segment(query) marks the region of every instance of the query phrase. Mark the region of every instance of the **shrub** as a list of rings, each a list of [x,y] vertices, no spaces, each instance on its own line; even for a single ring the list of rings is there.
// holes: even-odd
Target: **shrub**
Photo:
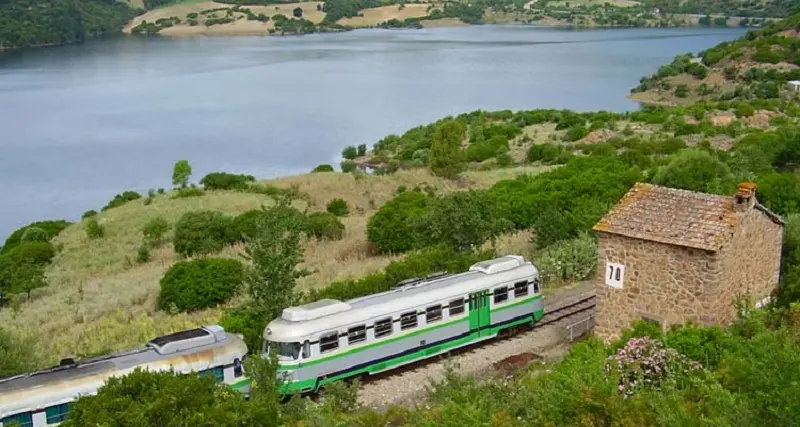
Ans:
[[[332,200],[328,203],[326,207],[326,211],[334,215],[341,217],[348,216],[349,212],[348,206],[346,201],[340,198],[337,198]]]
[[[357,154],[359,157],[367,155],[366,154],[367,150],[367,146],[364,144],[360,144],[357,148]]]
[[[581,232],[577,238],[559,242],[544,249],[541,253],[534,257],[534,262],[539,269],[543,282],[572,282],[582,280],[588,277],[596,267],[598,253],[597,242],[588,232]]]
[[[686,84],[682,84],[677,86],[674,92],[675,96],[681,98],[686,98],[688,95],[688,87]]]
[[[122,193],[115,195],[113,199],[104,206],[100,211],[105,211],[122,205],[130,201],[138,199],[142,197],[138,192],[132,191],[126,191]]]
[[[84,219],[97,215],[97,211],[95,210],[88,210],[82,214],[81,219]]]
[[[173,242],[176,253],[186,256],[214,253],[223,249],[226,245],[234,243],[238,240],[234,230],[233,219],[219,212],[203,210],[184,213],[176,222]]]
[[[733,177],[729,167],[707,151],[700,149],[684,149],[672,157],[667,165],[659,169],[653,178],[653,183],[669,187],[694,191],[719,194],[727,194],[732,191],[733,183]]]
[[[514,159],[507,153],[501,153],[496,156],[496,161],[498,166],[503,167],[508,167],[514,165]]]
[[[436,125],[433,135],[433,141],[430,148],[429,161],[429,166],[433,174],[439,176],[451,179],[456,178],[465,168],[465,155],[461,147],[461,145],[466,133],[466,126],[461,121],[451,119],[442,121]]]
[[[165,233],[169,232],[170,226],[168,221],[160,216],[152,219],[143,226],[142,231],[145,240],[152,244],[156,244],[161,241]]]
[[[205,195],[205,191],[200,188],[186,187],[184,188],[180,188],[173,194],[172,199],[184,198],[195,197],[199,197]]]
[[[244,280],[244,269],[241,261],[230,259],[206,258],[179,262],[170,267],[160,282],[159,309],[168,310],[173,307],[180,311],[190,312],[214,306],[223,303],[235,295]]]
[[[356,147],[354,146],[349,146],[342,150],[342,157],[349,160],[356,159],[354,158],[358,157],[358,152]]]
[[[37,241],[42,242],[47,242],[49,239],[47,232],[43,229],[39,227],[28,227],[22,235],[20,240],[22,243],[27,242]]]
[[[350,160],[345,160],[341,162],[340,166],[343,173],[349,173],[354,172],[357,168],[357,164],[354,162]]]
[[[589,132],[587,128],[583,125],[578,125],[569,128],[565,134],[564,139],[571,142],[576,141],[585,137]]]
[[[334,167],[328,164],[321,164],[317,166],[310,172],[314,173],[321,172],[334,172]]]
[[[368,240],[374,245],[379,252],[386,253],[401,253],[413,248],[421,247],[413,229],[413,222],[425,214],[429,199],[425,194],[419,191],[404,191],[385,204],[368,220],[367,229]]]
[[[735,109],[735,113],[737,117],[752,117],[755,112],[754,107],[746,103],[739,103]]]
[[[87,235],[90,239],[102,238],[105,234],[105,230],[103,226],[99,224],[95,217],[91,217],[86,219],[84,223],[84,228]]]
[[[22,264],[26,263],[30,264],[43,265],[50,263],[55,254],[55,248],[51,243],[39,241],[22,242],[3,255],[16,264]]]
[[[52,220],[48,221],[40,221],[29,224],[14,231],[5,241],[0,251],[0,253],[9,251],[17,245],[21,243],[23,236],[28,228],[35,227],[44,230],[47,234],[49,240],[53,238],[70,225],[70,223],[64,220]]]
[[[307,216],[305,223],[305,230],[308,235],[316,237],[320,239],[329,240],[338,240],[342,238],[344,233],[345,227],[334,214],[327,212],[315,212]]]
[[[208,174],[201,179],[200,184],[204,186],[205,189],[216,190],[241,190],[245,189],[253,182],[255,182],[255,177],[251,175],[233,174],[222,172],[213,172]]]
[[[150,252],[148,246],[143,244],[144,245],[140,245],[137,251],[136,259],[137,263],[143,264],[144,263],[148,262],[150,259]]]
[[[546,143],[544,144],[534,144],[528,149],[526,157],[529,162],[541,161],[544,164],[551,164],[566,163],[572,155],[569,149],[564,146],[554,144]]]

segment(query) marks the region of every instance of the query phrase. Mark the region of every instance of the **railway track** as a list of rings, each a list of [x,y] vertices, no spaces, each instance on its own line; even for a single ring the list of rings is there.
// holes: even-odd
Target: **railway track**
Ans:
[[[543,349],[563,343],[566,337],[565,331],[567,326],[592,317],[596,298],[593,293],[580,295],[567,300],[546,311],[540,321],[531,326],[524,326],[512,328],[492,339],[454,350],[436,357],[420,361],[389,371],[378,374],[365,376],[360,379],[363,386],[361,396],[362,403],[377,409],[402,400],[404,394],[413,395],[423,391],[428,378],[444,371],[445,361],[452,360],[459,364],[466,374],[483,372],[497,363],[530,354],[530,350]]]

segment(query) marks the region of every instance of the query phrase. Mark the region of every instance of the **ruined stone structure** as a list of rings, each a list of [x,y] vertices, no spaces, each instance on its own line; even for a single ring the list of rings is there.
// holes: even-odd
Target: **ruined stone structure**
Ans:
[[[599,252],[596,283],[597,301],[595,334],[607,341],[618,337],[621,331],[640,319],[651,320],[665,327],[671,324],[690,322],[701,325],[725,324],[736,318],[734,303],[738,296],[747,295],[760,306],[767,300],[778,285],[784,224],[782,219],[757,202],[754,183],[742,183],[734,196],[719,196],[638,183],[593,227],[598,233]]]

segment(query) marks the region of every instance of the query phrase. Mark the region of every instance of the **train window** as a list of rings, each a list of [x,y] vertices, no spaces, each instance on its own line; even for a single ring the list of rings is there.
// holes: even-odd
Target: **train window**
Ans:
[[[339,337],[338,333],[334,332],[320,338],[320,349],[321,353],[325,353],[337,349],[339,345]]]
[[[275,342],[277,350],[277,355],[279,360],[298,360],[300,353],[300,343],[298,342],[289,343],[283,342]]]
[[[375,333],[375,337],[378,338],[391,335],[393,331],[393,325],[392,318],[385,318],[375,322],[374,329]]]
[[[356,343],[362,342],[366,340],[366,328],[363,324],[359,326],[353,327],[348,330],[348,346]]]
[[[207,376],[213,376],[216,382],[221,383],[224,379],[224,372],[222,367],[216,367],[218,368],[213,368],[205,370],[198,372],[198,376],[202,377]]]
[[[464,313],[464,301],[463,297],[458,299],[454,299],[449,302],[449,315],[451,316],[458,315]]]
[[[496,288],[494,291],[494,302],[495,304],[499,304],[507,301],[508,299],[508,288],[504,286],[502,287]]]
[[[66,420],[69,409],[69,403],[57,405],[51,406],[46,408],[46,420],[47,424],[54,424],[63,422]]]
[[[442,309],[441,305],[436,305],[434,306],[427,307],[426,312],[426,323],[432,323],[438,321],[442,319]]]
[[[4,426],[12,425],[22,427],[33,427],[32,413],[22,413],[6,417],[1,420]],[[16,424],[10,424],[14,422]]]
[[[240,359],[236,358],[233,365],[234,367],[234,377],[237,378],[241,377],[243,374],[243,370],[242,363]]]
[[[523,282],[519,282],[515,283],[514,288],[514,297],[517,298],[528,295],[529,288],[528,287],[528,282],[526,281],[521,281]]]
[[[418,319],[417,318],[417,314],[416,310],[411,312],[408,312],[401,315],[401,330],[404,330],[416,327]]]
[[[540,282],[538,277],[531,282],[533,285],[533,292],[535,293],[539,293],[540,291]]]
[[[311,357],[311,351],[310,344],[309,340],[305,340],[305,341],[303,345],[303,350],[302,357],[303,359],[307,359]]]

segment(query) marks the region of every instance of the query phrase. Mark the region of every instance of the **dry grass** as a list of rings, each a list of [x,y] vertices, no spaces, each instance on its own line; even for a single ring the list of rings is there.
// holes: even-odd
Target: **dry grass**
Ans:
[[[399,4],[361,10],[362,16],[347,18],[343,18],[336,22],[339,24],[356,27],[361,27],[374,26],[391,19],[396,19],[401,21],[408,18],[416,18],[423,17],[428,15],[427,9],[430,5],[422,3],[420,4],[408,4],[401,10]]]
[[[139,345],[158,335],[203,324],[218,322],[223,308],[208,309],[190,314],[172,315],[156,310],[160,278],[178,258],[168,242],[151,253],[152,259],[141,266],[134,261],[137,247],[142,240],[141,227],[152,218],[162,216],[172,223],[183,213],[199,209],[209,209],[234,214],[274,203],[264,195],[217,191],[201,197],[173,199],[168,194],[157,196],[152,204],[146,206],[141,198],[97,215],[105,230],[105,238],[89,240],[80,224],[73,224],[55,239],[55,244],[64,246],[47,271],[48,287],[35,291],[32,301],[23,303],[20,310],[5,309],[0,312],[0,324],[15,331],[36,336],[36,354],[44,355],[41,363],[51,365],[63,357],[104,353]],[[306,245],[304,266],[314,272],[299,282],[300,289],[321,287],[333,281],[364,276],[380,270],[398,257],[370,255],[365,231],[368,218],[384,203],[392,198],[398,187],[430,186],[440,194],[470,188],[486,188],[498,181],[527,173],[540,173],[549,167],[518,167],[480,172],[466,172],[463,181],[455,182],[434,177],[426,170],[401,171],[391,176],[360,176],[338,173],[320,173],[289,177],[268,181],[272,185],[283,187],[295,186],[309,195],[309,202],[297,201],[295,205],[298,209],[324,210],[327,202],[334,198],[346,199],[352,213],[342,220],[347,229],[344,238],[336,242],[310,240]],[[528,239],[523,232],[501,238],[497,243],[502,252],[524,253]],[[236,258],[243,248],[230,247],[217,256]]]

